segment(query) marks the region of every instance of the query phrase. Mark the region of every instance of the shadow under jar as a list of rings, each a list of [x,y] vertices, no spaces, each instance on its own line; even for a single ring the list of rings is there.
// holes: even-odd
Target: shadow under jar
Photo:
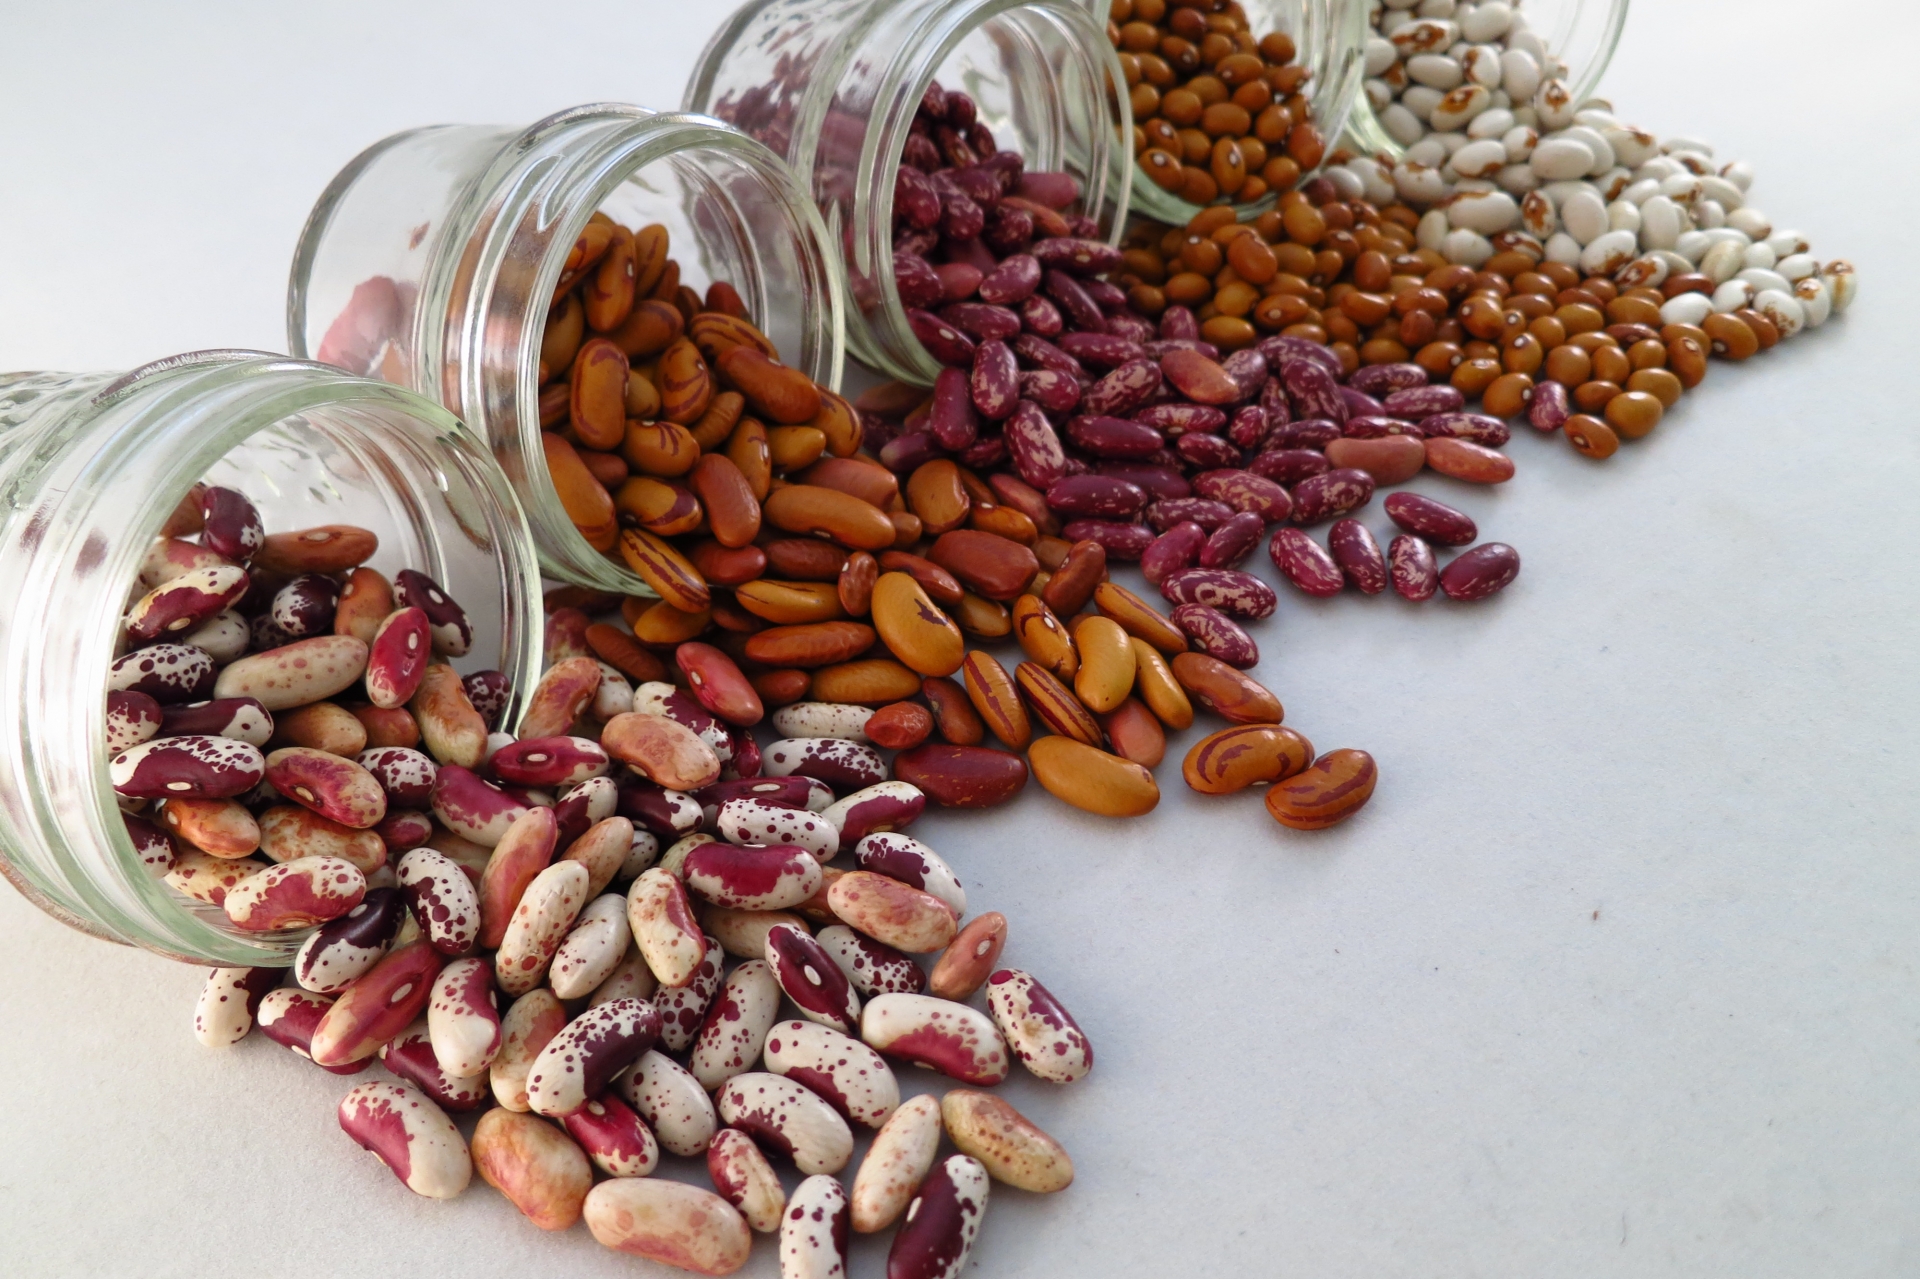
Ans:
[[[916,337],[894,279],[895,181],[921,105],[934,83],[969,96],[977,119],[1001,152],[1019,153],[1027,173],[1066,173],[1078,184],[1074,210],[1092,220],[1108,244],[1118,243],[1130,197],[1130,116],[1117,57],[1085,0],[755,0],[736,11],[708,44],[689,82],[682,105],[719,116],[781,153],[813,194],[843,255],[851,298],[847,340],[854,356],[887,377],[930,384],[942,367]]]
[[[657,223],[666,227],[680,284],[701,293],[715,281],[733,285],[757,327],[776,343],[783,361],[829,389],[838,387],[843,360],[843,289],[836,251],[812,202],[777,154],[715,119],[597,103],[564,111],[526,128],[453,124],[398,133],[366,150],[334,179],[310,215],[295,256],[289,294],[289,344],[294,353],[407,386],[453,409],[489,442],[527,512],[543,572],[566,583],[648,598],[655,592],[619,559],[583,538],[555,490],[542,445],[541,342],[569,254],[596,211],[630,230]]]
[[[106,706],[109,668],[122,649],[126,611],[145,591],[137,582],[149,546],[195,484],[204,481],[250,495],[269,534],[333,524],[355,525],[377,534],[379,546],[369,563],[390,578],[402,567],[427,573],[465,607],[475,634],[459,670],[500,669],[516,690],[529,690],[538,677],[542,621],[538,573],[524,515],[490,451],[449,412],[407,391],[322,366],[253,352],[211,351],[174,356],[126,374],[0,374],[0,760],[0,869],[36,906],[94,936],[220,966],[287,966],[309,929],[253,934],[234,928],[222,910],[176,893],[138,858],[109,779]]]
[[[1241,221],[1273,207],[1279,196],[1310,178],[1325,160],[1361,94],[1367,26],[1365,0],[1114,0],[1107,6],[1109,40],[1117,42],[1132,97],[1134,132],[1133,212],[1173,225],[1184,225],[1209,204],[1230,204]],[[1209,22],[1220,27],[1242,23],[1255,49],[1241,49],[1219,31],[1199,35]],[[1230,192],[1222,183],[1224,170],[1247,184]],[[1205,200],[1190,199],[1190,181],[1198,181]],[[1203,137],[1214,150],[1202,156],[1194,144]]]

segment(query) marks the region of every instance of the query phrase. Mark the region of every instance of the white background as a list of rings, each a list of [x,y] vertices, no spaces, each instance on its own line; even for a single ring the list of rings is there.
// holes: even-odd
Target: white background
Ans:
[[[1123,824],[1082,816],[1034,790],[1001,812],[928,818],[917,831],[958,866],[975,904],[1012,917],[1009,956],[1066,1000],[1098,1044],[1096,1072],[1068,1091],[1016,1079],[1011,1098],[1073,1150],[1079,1181],[1049,1200],[996,1190],[972,1273],[997,1276],[1887,1276],[1920,1274],[1920,881],[1913,723],[1919,704],[1915,331],[1915,23],[1906,5],[1671,2],[1640,7],[1603,87],[1631,121],[1707,137],[1758,167],[1753,202],[1861,269],[1860,303],[1845,318],[1743,367],[1720,365],[1654,435],[1600,466],[1529,432],[1510,446],[1521,474],[1497,493],[1427,477],[1415,487],[1459,503],[1526,560],[1517,585],[1478,607],[1283,593],[1259,670],[1317,746],[1371,749],[1384,777],[1373,804],[1347,826],[1310,836],[1276,828],[1254,795],[1201,801],[1178,783],[1176,742],[1158,812]],[[721,5],[322,4],[8,4],[0,12],[0,368],[121,368],[194,347],[281,347],[286,266],[308,205],[341,164],[388,131],[441,120],[525,123],[569,104],[605,98],[671,107]],[[0,1274],[17,1275],[660,1274],[596,1246],[584,1229],[543,1237],[482,1184],[450,1206],[414,1199],[336,1130],[332,1106],[347,1086],[256,1036],[224,1054],[200,1049],[188,1030],[200,972],[79,937],[0,892],[5,1033],[0,1035]],[[881,1274],[881,1248],[867,1245],[855,1273]],[[777,1273],[764,1242],[749,1272]]]

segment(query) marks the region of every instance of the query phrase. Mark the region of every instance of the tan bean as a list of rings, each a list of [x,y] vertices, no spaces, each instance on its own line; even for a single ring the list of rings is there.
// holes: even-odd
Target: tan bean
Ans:
[[[1098,713],[1114,710],[1131,693],[1136,673],[1136,661],[1127,633],[1118,622],[1104,616],[1090,616],[1077,619],[1073,635],[1081,663],[1074,680],[1074,690],[1088,710]]]
[[[1151,772],[1142,766],[1068,737],[1049,736],[1032,743],[1028,757],[1034,775],[1051,794],[1081,809],[1101,815],[1117,817],[1137,816],[1152,810],[1158,804],[1159,792]]]

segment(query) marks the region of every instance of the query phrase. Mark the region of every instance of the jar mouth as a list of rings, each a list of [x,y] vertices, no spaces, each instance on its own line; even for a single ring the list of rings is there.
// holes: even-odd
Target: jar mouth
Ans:
[[[566,516],[548,471],[540,424],[541,350],[549,309],[573,245],[597,211],[633,229],[658,221],[669,228],[669,256],[681,264],[687,286],[724,281],[736,287],[751,316],[780,350],[782,361],[837,391],[844,368],[843,285],[832,241],[811,202],[778,155],[717,119],[688,113],[662,113],[620,104],[590,104],[562,111],[531,126],[506,146],[480,190],[499,189],[464,272],[466,297],[438,314],[465,314],[459,345],[478,358],[460,360],[459,401],[470,420],[486,421],[503,467],[523,485],[544,571],[556,578],[626,595],[654,598],[655,591],[619,561],[594,549]]]
[[[13,637],[0,652],[0,698],[20,739],[12,744],[38,777],[10,779],[20,806],[3,813],[20,844],[52,850],[48,858],[13,855],[7,878],[30,886],[29,898],[61,919],[175,957],[232,966],[286,965],[307,933],[249,934],[235,928],[220,909],[189,899],[143,868],[125,828],[107,770],[105,673],[117,654],[123,611],[142,591],[137,579],[149,545],[192,485],[203,480],[247,491],[275,533],[322,523],[358,523],[382,536],[375,567],[419,567],[466,601],[476,624],[475,654],[494,654],[520,697],[537,680],[540,645],[539,586],[523,516],[488,452],[450,413],[409,392],[321,366],[258,352],[195,352],[142,367],[101,389],[65,427],[57,456],[37,479],[43,503],[28,516],[27,557]]]
[[[1295,39],[1297,58],[1311,73],[1308,98],[1312,121],[1332,154],[1334,140],[1342,137],[1363,93],[1365,43],[1370,30],[1367,4],[1345,0],[1243,0],[1255,36],[1282,30]],[[1136,162],[1131,164],[1134,212],[1170,226],[1183,226],[1210,207],[1233,208],[1237,220],[1246,221],[1276,207],[1282,192],[1272,191],[1253,201],[1207,206],[1193,204],[1155,184]],[[1325,167],[1324,159],[1320,169],[1301,173],[1301,184]]]

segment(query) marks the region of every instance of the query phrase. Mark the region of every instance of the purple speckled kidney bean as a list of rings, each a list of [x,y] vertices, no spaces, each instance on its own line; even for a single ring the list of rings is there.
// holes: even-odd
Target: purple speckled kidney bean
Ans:
[[[1261,453],[1247,465],[1252,473],[1290,487],[1316,475],[1325,474],[1332,466],[1321,451],[1301,448],[1282,448]]]
[[[1038,242],[1031,252],[1044,268],[1061,270],[1077,276],[1098,276],[1118,268],[1122,263],[1119,249],[1096,241],[1071,238],[1055,238]]]
[[[1080,405],[1083,395],[1081,383],[1071,375],[1052,369],[1024,370],[1018,373],[1018,395],[1035,402],[1044,409],[1063,414],[1071,412]]]
[[[1040,171],[1028,171],[1019,174],[1015,189],[1018,195],[1050,209],[1062,210],[1079,198],[1080,188],[1078,180],[1066,172]]]
[[[1020,254],[1032,244],[1035,231],[1034,217],[1026,210],[1006,205],[999,205],[988,211],[986,226],[981,235],[982,243],[992,252],[999,255]]]
[[[936,230],[921,231],[907,228],[895,232],[892,246],[896,260],[907,258],[919,258],[924,261],[925,255],[936,250],[941,242]],[[935,302],[944,298],[944,285],[942,291],[934,297]]]
[[[1065,329],[1065,320],[1058,309],[1049,299],[1036,293],[1022,300],[1019,305],[1019,311],[1024,331],[1040,337],[1050,338],[1062,334]]]
[[[1372,498],[1376,483],[1367,472],[1352,468],[1339,468],[1304,480],[1292,489],[1294,522],[1301,525],[1309,525],[1339,516],[1364,505]]]
[[[1229,468],[1237,466],[1241,459],[1241,451],[1231,442],[1217,435],[1190,434],[1180,437],[1175,444],[1175,450],[1180,457],[1193,465],[1209,468]]]
[[[1163,431],[1172,439],[1191,433],[1214,433],[1228,423],[1227,415],[1221,410],[1212,406],[1182,403],[1152,404],[1133,413],[1133,420]]]
[[[1237,447],[1244,450],[1257,450],[1263,447],[1268,437],[1276,428],[1271,416],[1265,409],[1257,405],[1247,405],[1236,410],[1226,433],[1228,439]]]
[[[1272,588],[1254,575],[1234,570],[1210,568],[1191,568],[1171,575],[1157,585],[1164,598],[1175,604],[1197,603],[1216,608],[1232,616],[1257,619],[1271,615],[1277,605],[1277,598]]]
[[[1206,530],[1197,522],[1187,521],[1172,525],[1146,547],[1139,559],[1143,575],[1149,583],[1157,587],[1171,575],[1191,568],[1208,536]]]
[[[1003,341],[1017,335],[1023,327],[1017,312],[1007,308],[977,302],[959,301],[951,303],[940,310],[940,317],[977,341]]]
[[[1103,461],[1095,469],[1096,473],[1127,481],[1140,486],[1155,500],[1172,500],[1187,497],[1192,493],[1191,485],[1174,469],[1151,462],[1121,461]]]
[[[964,193],[986,210],[996,207],[1004,193],[998,175],[988,168],[977,165],[971,167],[945,169],[930,176],[936,189],[941,191],[956,190]]]
[[[1528,423],[1538,430],[1546,434],[1560,430],[1572,414],[1567,388],[1558,382],[1547,380],[1536,384],[1532,389],[1527,415]]]
[[[1128,304],[1126,292],[1108,281],[1096,278],[1082,278],[1080,284],[1106,315],[1110,326]],[[1146,339],[1155,336],[1152,326],[1148,324]],[[1137,321],[1138,317],[1127,315],[1127,319]]]
[[[1194,490],[1202,496],[1225,502],[1237,511],[1251,511],[1271,523],[1285,522],[1294,507],[1288,491],[1271,481],[1245,470],[1228,468],[1205,471],[1193,477]]]
[[[1440,586],[1449,598],[1459,601],[1474,601],[1486,598],[1500,591],[1513,581],[1520,569],[1520,558],[1516,550],[1507,544],[1494,542],[1480,545],[1459,555],[1442,570],[1439,577]]]
[[[1434,414],[1421,419],[1420,432],[1430,438],[1450,437],[1462,439],[1487,447],[1497,448],[1507,443],[1511,435],[1510,429],[1504,421],[1488,415],[1462,411]]]
[[[1258,397],[1258,406],[1265,411],[1272,427],[1276,430],[1292,421],[1292,408],[1286,395],[1284,382],[1270,372],[1262,385]]]
[[[948,366],[936,376],[925,424],[926,428],[944,449],[956,451],[972,443],[979,433],[979,421],[971,395],[969,374],[961,369]]]
[[[427,615],[435,653],[451,657],[464,656],[471,648],[473,633],[471,622],[463,608],[444,591],[430,576],[412,569],[402,569],[394,577],[394,594],[399,606],[421,609]]]
[[[1102,474],[1063,477],[1050,486],[1045,494],[1048,507],[1063,514],[1114,519],[1131,519],[1144,509],[1148,501],[1148,493],[1137,485]]]
[[[490,732],[498,729],[512,692],[509,680],[503,672],[489,669],[475,672],[463,678],[463,687],[474,708],[485,721]]]
[[[1388,584],[1388,571],[1385,559],[1376,540],[1360,521],[1349,517],[1338,520],[1331,526],[1328,536],[1328,547],[1331,557],[1353,585],[1366,594],[1377,594],[1385,590]]]
[[[1200,335],[1198,320],[1194,312],[1185,306],[1176,305],[1167,307],[1162,313],[1158,325],[1159,336],[1163,339],[1198,339]]]
[[[984,265],[977,265],[970,261],[950,261],[934,265],[934,271],[942,280],[943,300],[949,303],[959,303],[973,296],[985,270],[993,264],[988,254],[988,261]]]
[[[1021,302],[1032,296],[1039,287],[1042,276],[1042,269],[1037,259],[1028,253],[1018,253],[1006,257],[982,279],[977,291],[980,300],[991,304],[1005,306]]]
[[[1396,391],[1383,398],[1383,407],[1389,415],[1417,421],[1433,414],[1457,412],[1464,408],[1465,396],[1460,390],[1448,384],[1437,384]]]
[[[1396,592],[1410,601],[1419,602],[1431,599],[1439,588],[1439,572],[1432,547],[1420,537],[1402,533],[1393,539],[1388,552],[1391,582]]]
[[[1001,421],[1011,413],[1020,396],[1018,363],[1010,348],[1001,340],[986,340],[976,348],[970,383],[972,403],[981,416],[990,421]]]
[[[1078,447],[1096,456],[1106,458],[1135,459],[1152,456],[1162,448],[1164,441],[1160,433],[1145,425],[1122,418],[1086,415],[1072,417],[1067,426],[1067,437]]]
[[[1250,668],[1258,663],[1259,655],[1257,644],[1245,630],[1219,610],[1201,604],[1190,603],[1177,606],[1170,613],[1170,619],[1202,653],[1240,669]]]
[[[1073,276],[1057,268],[1047,269],[1043,267],[1042,288],[1076,327],[1087,334],[1105,334],[1107,326],[1104,315],[1094,300]]]
[[[1265,522],[1262,517],[1251,512],[1240,512],[1232,515],[1212,531],[1207,543],[1199,554],[1198,563],[1201,568],[1232,568],[1245,558],[1256,546],[1265,528]]]
[[[1156,536],[1150,525],[1082,518],[1068,522],[1061,535],[1070,541],[1090,540],[1100,544],[1111,559],[1138,561]]]
[[[902,433],[884,445],[877,456],[882,465],[897,474],[905,475],[927,462],[945,456],[946,452],[930,431]]]
[[[1144,348],[1148,357],[1157,360],[1174,351],[1183,351],[1200,355],[1210,361],[1218,362],[1221,354],[1218,347],[1197,338],[1163,339],[1145,343]]]
[[[1275,565],[1290,582],[1303,592],[1318,597],[1328,597],[1338,594],[1344,586],[1344,576],[1339,567],[1323,547],[1300,528],[1287,527],[1277,530],[1269,545],[1269,553]]]
[[[1122,295],[1122,308],[1109,311],[1107,318],[1108,332],[1113,335],[1135,341],[1144,345],[1154,339],[1155,331],[1150,323],[1124,308],[1124,295]]]
[[[1384,407],[1381,401],[1354,389],[1350,386],[1343,386],[1339,388],[1342,399],[1347,406],[1349,418],[1357,416],[1377,416],[1384,415]]]
[[[1279,429],[1269,438],[1268,448],[1323,449],[1325,445],[1342,436],[1342,425],[1327,419],[1298,419]]]
[[[1394,435],[1406,435],[1421,439],[1425,432],[1420,425],[1394,417],[1382,415],[1369,415],[1358,417],[1350,417],[1341,429],[1344,438],[1363,439],[1376,439]]]
[[[1087,371],[1079,360],[1044,338],[1033,333],[1023,333],[1011,343],[1016,356],[1039,368],[1056,370],[1081,378],[1088,378]]]
[[[1101,332],[1068,332],[1061,335],[1056,343],[1059,349],[1084,364],[1111,369],[1145,358],[1145,347],[1128,339]]]
[[[1329,372],[1323,364],[1311,359],[1289,358],[1280,363],[1279,372],[1294,414],[1301,419],[1324,419],[1343,425],[1348,415],[1346,403],[1339,393],[1339,385],[1334,374]]]
[[[1430,380],[1425,368],[1415,363],[1404,362],[1364,366],[1355,370],[1346,383],[1355,390],[1373,397],[1384,397],[1394,392],[1426,386]]]
[[[1083,413],[1101,416],[1125,416],[1144,403],[1151,394],[1162,385],[1162,375],[1159,366],[1151,360],[1141,359],[1129,361],[1116,367],[1085,391],[1081,405]]]
[[[1222,368],[1240,388],[1244,399],[1256,396],[1264,384],[1268,375],[1268,364],[1265,358],[1257,349],[1247,348],[1232,353],[1220,362]]]
[[[1329,375],[1337,380],[1342,377],[1343,371],[1339,358],[1323,345],[1301,338],[1281,335],[1264,339],[1255,346],[1267,359],[1270,365],[1279,366],[1290,360],[1304,359],[1319,364]]]
[[[940,222],[941,210],[939,191],[923,172],[903,164],[896,169],[894,192],[894,212],[909,224],[922,230],[934,228]]]
[[[1006,446],[1003,438],[999,436],[984,436],[953,456],[963,466],[976,471],[981,471],[1000,465],[1006,457]]]
[[[942,215],[938,230],[946,241],[964,241],[976,238],[985,228],[986,214],[977,202],[963,192],[956,190],[941,193]]]
[[[963,369],[970,367],[974,344],[955,328],[926,309],[909,308],[906,313],[911,331],[935,360],[942,364]]]
[[[1067,474],[1066,457],[1059,437],[1039,406],[1029,400],[1020,400],[1002,428],[1009,459],[1017,474],[1029,485],[1043,490]]]
[[[1236,514],[1232,507],[1214,499],[1189,497],[1181,499],[1165,499],[1155,502],[1147,511],[1148,521],[1163,532],[1183,523],[1193,522],[1210,533]]]
[[[1470,516],[1442,502],[1410,492],[1397,492],[1385,498],[1384,511],[1399,527],[1434,544],[1451,547],[1468,545],[1478,537],[1477,526]]]
[[[923,310],[939,304],[944,296],[944,287],[940,278],[929,263],[917,253],[895,252],[893,256],[893,266],[895,282],[903,307],[912,310]]]
[[[245,495],[231,488],[210,485],[202,492],[201,511],[203,523],[200,539],[203,546],[233,563],[244,564],[261,548],[265,539],[264,527],[257,510]]]

